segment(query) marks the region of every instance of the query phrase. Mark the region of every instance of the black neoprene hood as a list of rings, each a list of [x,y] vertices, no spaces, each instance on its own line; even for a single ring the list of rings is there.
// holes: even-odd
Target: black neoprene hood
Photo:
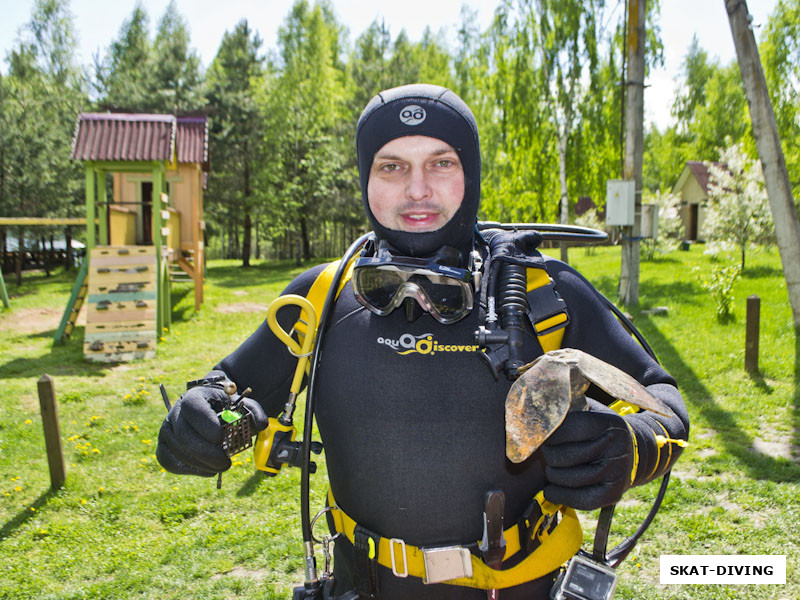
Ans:
[[[368,104],[362,113],[356,129],[356,143],[363,204],[370,223],[377,237],[386,240],[401,253],[416,257],[429,256],[444,246],[458,247],[465,259],[471,249],[480,198],[481,159],[477,126],[471,110],[455,93],[443,87],[427,84],[413,84],[387,90],[376,95]],[[433,232],[411,233],[385,228],[374,217],[368,202],[368,182],[374,156],[385,144],[396,138],[415,135],[426,136],[443,140],[455,149],[461,161],[464,174],[465,193],[461,205],[451,219],[441,228]]]

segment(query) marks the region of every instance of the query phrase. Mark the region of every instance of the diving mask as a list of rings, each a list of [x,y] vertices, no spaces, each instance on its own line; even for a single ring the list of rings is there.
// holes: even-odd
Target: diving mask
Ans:
[[[356,299],[366,308],[377,315],[386,316],[401,305],[406,298],[414,299],[420,307],[441,323],[448,324],[456,322],[468,315],[473,306],[472,274],[469,270],[444,265],[432,259],[393,256],[385,250],[372,257],[362,257],[355,262],[352,279],[352,285]]]

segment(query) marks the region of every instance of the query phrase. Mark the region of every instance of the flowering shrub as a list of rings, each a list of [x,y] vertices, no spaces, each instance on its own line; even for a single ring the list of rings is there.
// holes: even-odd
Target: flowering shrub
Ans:
[[[704,236],[711,240],[730,241],[741,251],[741,270],[745,268],[745,253],[750,244],[759,244],[772,243],[774,236],[774,229],[765,191],[764,179],[760,163],[747,157],[740,143],[720,151],[720,164],[707,163],[710,175],[708,190],[709,196],[709,206],[703,226]]]

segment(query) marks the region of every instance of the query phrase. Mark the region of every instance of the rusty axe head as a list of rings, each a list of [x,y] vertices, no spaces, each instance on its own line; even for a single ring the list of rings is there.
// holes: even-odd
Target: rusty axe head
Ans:
[[[665,416],[673,416],[671,408],[653,396],[635,379],[623,371],[597,358],[576,349],[560,349],[545,354],[520,370],[521,374],[511,387],[505,402],[506,455],[512,462],[519,463],[530,457],[562,422],[570,410],[585,410],[587,406],[584,393],[592,382],[613,397],[646,410]]]

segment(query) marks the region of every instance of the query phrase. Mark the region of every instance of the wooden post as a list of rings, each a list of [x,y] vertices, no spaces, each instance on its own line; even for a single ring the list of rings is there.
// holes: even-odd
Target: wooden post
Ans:
[[[752,295],[747,298],[746,323],[745,362],[745,368],[747,372],[754,373],[758,372],[759,346],[760,312],[760,297],[756,295]]]
[[[151,195],[152,209],[152,240],[155,247],[156,261],[157,285],[156,316],[157,340],[163,335],[163,329],[166,325],[164,319],[165,294],[163,273],[165,265],[162,249],[163,245],[162,228],[163,227],[161,194],[162,190],[162,173],[160,164],[154,164],[152,171],[153,182]]]
[[[635,194],[634,225],[622,227],[623,236],[619,290],[620,301],[626,306],[638,304],[639,300],[641,213],[641,195],[643,176],[643,155],[644,151],[643,132],[644,99],[646,16],[646,0],[628,0],[627,62],[628,68],[626,87],[625,124],[626,128],[623,179],[635,181]]]
[[[44,373],[37,383],[46,448],[52,488],[57,490],[63,486],[65,479],[65,469],[58,417],[53,378]]]
[[[85,198],[86,204],[86,225],[87,229],[86,244],[86,260],[88,260],[90,250],[95,247],[95,179],[95,172],[91,163],[87,163],[86,166]]]
[[[102,170],[96,170],[97,192],[96,191],[97,204],[98,226],[98,237],[100,245],[110,245],[109,228],[109,208],[107,199],[106,180],[106,172]]]

